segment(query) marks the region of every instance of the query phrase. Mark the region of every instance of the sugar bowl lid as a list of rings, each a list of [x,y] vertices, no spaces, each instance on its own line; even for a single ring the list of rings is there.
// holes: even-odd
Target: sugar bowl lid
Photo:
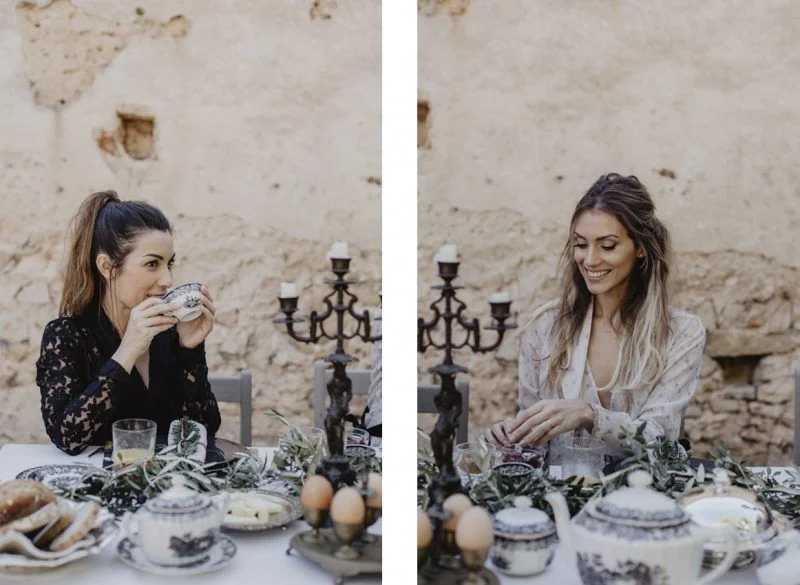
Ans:
[[[688,522],[689,518],[688,514],[678,507],[675,501],[663,494],[649,487],[652,481],[650,474],[643,470],[635,470],[630,473],[627,478],[629,486],[621,488],[606,496],[587,510],[591,515],[610,522],[635,526],[656,528],[674,526]]]
[[[185,486],[185,478],[179,474],[175,474],[171,476],[172,482],[171,487],[155,498],[148,501],[144,506],[145,509],[155,514],[180,514],[198,511],[204,508],[211,506],[211,500]]]
[[[517,540],[533,540],[546,537],[555,533],[556,529],[555,525],[546,513],[538,509],[532,507],[532,500],[525,496],[519,496],[513,499],[513,506],[499,511],[493,517],[494,535]]]

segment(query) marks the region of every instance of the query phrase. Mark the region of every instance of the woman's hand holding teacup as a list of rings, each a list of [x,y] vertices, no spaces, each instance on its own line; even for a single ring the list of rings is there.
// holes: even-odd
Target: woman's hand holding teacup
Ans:
[[[127,326],[119,347],[112,358],[120,364],[126,371],[131,372],[135,363],[144,353],[148,351],[153,338],[158,334],[172,327],[178,322],[175,317],[165,314],[176,309],[180,305],[169,303],[164,303],[160,298],[149,297],[131,310]]]
[[[201,344],[213,329],[215,318],[215,308],[212,297],[208,288],[204,285],[200,288],[201,296],[201,315],[189,322],[179,322],[177,325],[180,346],[189,349],[196,347]]]
[[[587,402],[579,399],[547,399],[541,400],[530,407],[519,412],[516,418],[505,421],[494,426],[503,425],[496,432],[494,427],[492,433],[498,439],[507,438],[509,443],[540,445],[545,444],[560,434],[571,431],[582,426],[586,427],[590,426],[594,418],[594,412]]]

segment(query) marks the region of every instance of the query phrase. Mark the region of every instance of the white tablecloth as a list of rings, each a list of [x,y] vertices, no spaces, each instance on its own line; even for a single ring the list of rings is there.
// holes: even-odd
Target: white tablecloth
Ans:
[[[262,584],[267,585],[317,585],[334,582],[333,576],[294,552],[290,557],[286,552],[291,535],[309,527],[304,521],[298,521],[285,529],[258,533],[226,532],[237,544],[237,553],[229,565],[215,572],[187,577],[164,577],[143,572],[125,565],[117,556],[116,547],[119,537],[98,555],[92,555],[51,571],[17,577],[0,573],[0,583],[57,583],[61,585],[84,585],[88,584],[117,585],[141,585],[184,582],[199,585],[230,583],[238,585]],[[73,457],[68,456],[51,445],[32,445],[6,444],[0,451],[0,481],[14,479],[17,474],[25,469],[46,464],[86,461],[95,448],[86,449],[83,454]],[[346,582],[355,585],[373,585],[381,582],[379,575],[350,577]],[[87,460],[98,466],[102,464],[102,453]],[[272,449],[260,448],[259,453],[263,458]],[[380,533],[380,521],[370,529]]]

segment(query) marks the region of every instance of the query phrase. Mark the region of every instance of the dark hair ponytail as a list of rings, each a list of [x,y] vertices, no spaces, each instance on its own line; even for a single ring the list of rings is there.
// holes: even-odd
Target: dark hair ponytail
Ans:
[[[75,316],[83,314],[90,308],[98,307],[104,290],[105,282],[96,265],[97,254],[105,253],[112,259],[112,272],[121,266],[133,247],[135,238],[143,232],[152,230],[172,232],[172,227],[162,212],[153,206],[143,202],[131,201],[121,201],[115,191],[103,191],[91,195],[85,199],[71,221],[69,233],[70,242],[68,259],[64,274],[64,284],[59,312],[63,316]]]

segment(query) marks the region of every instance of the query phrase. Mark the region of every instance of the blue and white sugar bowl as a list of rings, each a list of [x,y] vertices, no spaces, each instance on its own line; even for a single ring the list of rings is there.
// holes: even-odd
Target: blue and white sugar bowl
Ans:
[[[498,511],[493,517],[494,541],[490,554],[491,561],[499,571],[512,576],[531,576],[542,572],[552,563],[557,543],[556,526],[546,513],[533,507],[531,499],[525,496],[517,496],[512,507]]]
[[[211,547],[215,545],[220,536],[220,527],[228,508],[228,499],[226,491],[213,499],[190,489],[185,485],[185,477],[175,473],[172,477],[172,486],[156,498],[149,500],[134,515],[125,517],[124,524],[129,539],[137,546],[152,563],[165,566],[182,566],[196,563],[208,558]]]

